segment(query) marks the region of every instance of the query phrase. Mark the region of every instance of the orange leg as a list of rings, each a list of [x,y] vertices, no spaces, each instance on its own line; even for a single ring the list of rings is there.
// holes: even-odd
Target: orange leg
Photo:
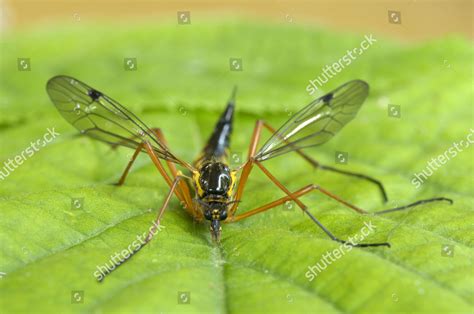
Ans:
[[[141,143],[135,150],[123,173],[122,173],[121,177],[117,183],[114,184],[118,186],[124,185],[123,184],[128,174],[139,153],[141,152],[144,147],[144,143]]]
[[[180,179],[178,188],[183,196],[184,202],[182,199],[181,201],[184,207],[193,207],[193,203],[190,190],[188,185],[182,179],[181,181]],[[156,137],[166,146],[168,146],[168,144],[161,129],[157,128],[153,128],[152,130],[155,134]],[[168,160],[166,162],[174,178],[177,178],[179,174],[174,163]],[[196,212],[201,216],[202,216],[201,212],[199,211],[194,211],[193,209],[194,214],[196,214]]]
[[[118,183],[114,184],[119,186],[123,185],[124,182],[132,166],[138,155],[142,150],[144,148],[152,160],[155,164],[158,170],[165,180],[170,187],[172,183],[171,179],[163,167],[161,163],[153,150],[149,144],[145,142],[142,142],[136,149],[134,153],[122,175]],[[180,195],[177,197],[181,200],[182,200],[182,196]],[[157,162],[154,161],[155,158]],[[149,147],[149,149],[146,148]]]
[[[141,143],[136,149],[126,168],[123,173],[119,181],[116,185],[123,185],[128,174],[139,153],[140,153],[145,146],[145,144]],[[163,134],[159,128],[151,128],[151,130],[155,135],[159,141],[164,141],[165,144],[166,142],[163,135]],[[172,162],[168,161],[167,162],[168,166],[173,175],[174,178],[175,176],[176,170],[175,166]],[[168,176],[168,179],[165,178],[168,183],[169,185],[171,181],[171,180]],[[117,145],[111,145],[114,150],[119,144],[115,144]],[[137,135],[133,136],[131,139],[140,137]]]
[[[316,218],[307,210],[307,208],[298,198],[316,189],[320,188],[312,184],[305,187],[293,193],[292,193],[285,189],[288,195],[277,200],[264,205],[243,214],[233,217],[228,218],[225,222],[235,222],[265,211],[276,207],[286,202],[287,201],[292,200],[298,203],[305,214],[309,216],[311,220],[319,226],[332,240],[345,244],[358,247],[381,246],[386,246],[390,247],[390,244],[385,242],[381,243],[354,243],[339,239],[331,232]],[[277,185],[280,184],[278,181],[274,181]]]
[[[176,195],[176,190],[179,184],[185,177],[178,175],[173,181],[170,187],[170,189],[164,201],[152,226],[149,230],[150,230],[144,242],[143,242],[136,248],[123,260],[119,262],[114,262],[115,267],[109,270],[108,268],[104,275],[98,280],[101,281],[108,275],[122,264],[127,261],[138,252],[147,244],[148,244],[156,233],[157,230],[160,226],[162,217],[169,204],[169,203],[174,192]]]
[[[273,134],[277,132],[276,130],[263,120],[257,120],[251,139],[246,163],[241,167],[242,171],[236,191],[235,198],[236,202],[229,211],[230,215],[234,215],[238,207],[238,204],[242,196],[245,185],[253,167],[253,163],[252,159],[255,155],[262,130],[265,128]],[[318,167],[325,170],[329,170],[343,174],[357,177],[365,179],[377,184],[385,201],[387,201],[387,198],[385,190],[381,182],[377,180],[362,174],[345,171],[322,165],[299,149],[295,150],[295,152],[308,162],[315,167]]]
[[[224,222],[229,223],[236,222],[254,215],[279,206],[292,199],[290,196],[284,196],[284,197],[269,203],[261,206],[249,211],[239,215],[230,217]],[[292,194],[296,199],[308,193],[313,190],[313,185],[309,185],[296,191]]]
[[[238,204],[242,196],[244,188],[251,171],[253,167],[253,161],[252,159],[255,154],[260,137],[263,124],[263,120],[258,120],[256,123],[251,140],[250,144],[247,158],[247,162],[241,167],[243,167],[242,172],[240,176],[234,199],[236,200],[229,211],[229,216],[232,217],[237,209],[238,208]]]
[[[152,161],[165,179],[170,187],[171,188],[173,184],[173,183],[166,172],[158,157],[156,156],[152,147],[148,142],[144,143],[146,150]],[[202,213],[201,213],[195,208],[194,207],[192,203],[186,205],[185,208],[193,217],[198,217],[197,220],[201,220],[202,218]],[[185,204],[186,204],[186,198],[182,199],[180,194],[179,193],[178,189],[174,189],[174,191],[177,197]],[[190,195],[188,195],[188,199],[192,199]]]
[[[341,243],[345,243],[352,246],[362,247],[377,246],[386,246],[390,247],[390,243],[364,243],[356,244],[339,239],[331,232],[315,217],[310,213],[305,205],[301,201],[297,199],[310,192],[314,191],[318,191],[326,195],[344,205],[356,211],[361,214],[369,214],[368,212],[357,207],[343,200],[326,190],[316,185],[311,184],[292,193],[283,187],[283,189],[287,195],[277,200],[256,208],[237,216],[231,216],[224,222],[229,223],[236,222],[281,205],[290,200],[297,201],[297,203],[305,214],[315,223],[333,240]],[[378,215],[403,210],[425,203],[437,201],[447,201],[452,203],[452,200],[441,197],[442,198],[437,198],[422,200],[415,202],[405,206],[389,209],[388,209],[373,213],[373,215]],[[281,183],[270,174],[270,180],[280,187]],[[264,173],[269,174],[268,170],[265,169]]]
[[[343,170],[321,164],[317,161],[303,152],[302,150],[296,148],[295,152],[308,162],[314,167],[324,170],[335,172],[341,174],[358,178],[366,180],[376,185],[377,186],[384,201],[384,202],[388,202],[388,197],[384,187],[382,183],[378,180],[364,174]],[[266,122],[262,120],[261,123],[263,126],[273,134],[277,133],[277,130],[275,129]],[[286,144],[289,142],[285,140]]]
[[[421,200],[415,202],[404,206],[388,209],[381,211],[373,213],[374,215],[378,215],[392,212],[407,209],[419,205],[436,201],[446,201],[452,204],[453,202],[451,199],[443,197],[436,197],[438,198],[433,198]],[[255,161],[255,163],[269,179],[291,198],[292,200],[296,202],[301,209],[305,212],[306,206],[298,200],[293,196],[289,190],[285,187],[259,162]],[[351,204],[317,185],[312,185],[314,189],[319,191],[342,204],[362,214],[368,214],[368,212],[356,206]]]
[[[150,241],[155,234],[157,228],[160,224],[161,219],[169,203],[174,191],[175,191],[179,184],[179,182],[183,182],[182,180],[184,177],[178,175],[174,180],[169,192],[161,208],[160,209],[151,229],[147,237],[144,245]]]
[[[166,172],[161,163],[152,149],[146,149],[146,143],[141,143],[136,149],[122,175],[119,181],[116,185],[123,185],[128,174],[139,153],[145,148],[146,150],[169,186],[171,186],[172,182],[172,178],[177,178],[178,172],[174,163],[170,161],[166,161],[168,167],[172,175],[172,177]],[[179,187],[175,191],[175,192],[181,203],[191,215],[201,214],[197,211],[194,208],[189,188],[185,182],[179,181]],[[151,129],[159,141],[166,145],[166,141],[162,132],[159,128],[153,128]],[[153,155],[157,161],[156,163],[154,160]]]
[[[299,198],[308,193],[314,191],[318,191],[361,214],[368,215],[380,215],[396,211],[402,210],[419,205],[436,201],[446,201],[452,204],[452,200],[442,197],[422,200],[403,206],[370,213],[342,199],[330,192],[317,185],[311,184],[292,193],[292,196],[296,198]],[[229,223],[236,222],[254,215],[276,207],[283,204],[288,201],[292,200],[291,196],[286,196],[277,200],[264,205],[252,210],[246,212],[240,215],[230,217],[224,222]]]
[[[229,212],[229,217],[225,222],[231,222],[238,221],[280,205],[289,200],[293,200],[301,209],[307,215],[332,239],[341,243],[347,243],[354,246],[366,247],[367,246],[391,246],[387,243],[359,244],[355,245],[339,239],[335,236],[314,217],[307,209],[307,207],[297,198],[313,190],[317,190],[344,205],[362,214],[367,214],[367,212],[353,205],[324,189],[315,185],[311,185],[292,193],[271,174],[261,163],[254,159],[256,149],[262,128],[266,124],[259,119],[255,127],[250,146],[248,160],[244,165],[237,190],[235,199],[236,201]],[[288,195],[287,196],[262,206],[238,216],[234,216],[238,203],[241,198],[245,184],[252,168],[255,163],[269,179],[279,188]],[[435,198],[433,199],[423,200],[401,207],[385,210],[378,213],[381,214],[409,208],[420,204],[434,201],[445,200],[452,202],[450,199],[442,198]],[[300,155],[310,158],[300,151],[296,150]]]

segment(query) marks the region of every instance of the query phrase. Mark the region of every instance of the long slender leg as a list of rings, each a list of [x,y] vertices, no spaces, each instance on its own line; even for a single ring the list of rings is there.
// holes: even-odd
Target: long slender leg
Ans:
[[[243,166],[242,172],[239,179],[238,187],[237,187],[234,199],[235,199],[235,202],[229,211],[229,216],[233,216],[238,207],[238,204],[242,196],[245,185],[247,181],[249,175],[253,167],[253,162],[252,158],[255,154],[263,125],[262,120],[257,120],[250,143],[248,152],[247,161]]]
[[[186,201],[181,203],[185,206],[192,206],[192,199],[190,191],[188,185],[184,182],[186,181],[181,180],[178,187],[185,200]],[[160,141],[166,146],[168,146],[168,144],[161,129],[157,128],[152,128],[151,130],[153,131],[155,135],[158,139]],[[175,164],[168,160],[166,162],[170,171],[172,174],[175,179],[179,174]]]
[[[142,150],[145,146],[145,143],[141,142],[139,145],[135,150],[135,151],[130,160],[119,181],[116,185],[122,185],[124,182],[130,170],[138,155]],[[150,130],[152,131],[159,141],[162,141],[166,146],[167,144],[163,134],[159,128],[151,128]],[[167,162],[169,168],[173,175],[173,177],[176,177],[176,169],[175,165],[171,162],[167,160],[166,162]],[[118,146],[120,145],[120,141],[118,144],[113,144],[112,147],[114,149]],[[134,139],[139,137],[139,135],[135,135],[135,136],[130,137],[130,139]]]
[[[348,243],[338,239],[326,228],[308,211],[306,206],[270,173],[260,162],[254,161],[254,162],[270,180],[284,192],[288,195],[288,197],[296,203],[303,211],[306,214],[330,237],[334,240],[343,243]],[[376,213],[379,214],[383,214],[391,212],[405,209],[419,205],[425,203],[436,201],[447,201],[451,203],[454,202],[450,199],[441,197],[439,198],[434,198],[425,200],[421,200],[411,204],[404,206],[386,210]],[[312,185],[311,188],[313,190],[317,190],[341,203],[350,208],[358,212],[363,214],[367,214],[367,212],[345,201],[333,194],[327,191],[316,185]],[[385,245],[383,244],[377,244],[374,246]],[[362,246],[373,246],[366,244]]]
[[[144,145],[142,142],[135,150],[123,173],[122,173],[121,177],[117,183],[114,184],[118,186],[124,185],[123,184],[130,170],[138,155],[144,147]]]
[[[453,202],[451,199],[443,197],[438,197],[434,198],[420,200],[415,202],[404,206],[388,209],[374,213],[374,214],[378,215],[402,210],[426,203],[437,201],[446,201],[452,204]],[[317,185],[313,185],[313,189],[317,190],[333,199],[346,206],[362,214],[368,214],[368,212],[342,199],[336,195],[328,191]],[[291,192],[287,189],[259,162],[255,161],[255,163],[270,180],[289,196],[292,197]],[[296,202],[300,207],[302,207],[300,203]],[[294,198],[291,199],[295,200]]]
[[[269,178],[273,182],[283,191],[294,201],[295,201],[304,213],[309,216],[311,220],[319,226],[331,239],[335,241],[353,246],[363,247],[374,246],[386,246],[390,247],[390,243],[376,243],[360,244],[356,244],[342,240],[338,238],[334,235],[317,219],[308,211],[306,206],[294,195],[287,189],[264,167],[258,162],[251,159],[249,161],[256,163],[259,167]],[[265,209],[266,210],[274,207],[278,205],[274,205]]]
[[[136,149],[132,157],[122,175],[119,181],[116,185],[122,185],[124,182],[131,167],[139,154],[144,147],[148,154],[160,173],[168,184],[170,187],[172,183],[172,182],[171,178],[169,176],[166,172],[158,158],[156,156],[150,144],[146,142],[142,142]],[[177,193],[178,198],[182,201],[182,196]]]
[[[288,201],[293,199],[289,196],[285,196],[281,198],[264,205],[258,207],[236,216],[230,216],[224,221],[227,223],[231,223],[236,222],[254,215],[283,204]],[[310,184],[310,185],[304,187],[292,193],[295,198],[298,198],[312,191],[314,186]]]
[[[319,169],[331,171],[341,174],[350,176],[355,177],[366,180],[378,186],[380,192],[385,203],[388,201],[388,197],[384,187],[381,181],[364,174],[338,169],[330,166],[326,166],[321,164],[317,161],[303,152],[299,149],[294,151],[314,167]],[[262,126],[269,130],[273,134],[277,133],[276,129],[275,129],[263,120],[258,120],[261,121]],[[286,144],[289,142],[285,140]]]
[[[242,173],[240,177],[238,186],[236,190],[235,199],[236,201],[229,211],[230,215],[233,215],[236,211],[249,175],[253,167],[252,157],[255,155],[257,147],[263,127],[267,128],[272,134],[276,134],[276,130],[263,120],[257,120],[251,139],[246,163],[242,167]],[[299,149],[294,151],[297,153],[308,162],[315,167],[318,167],[325,170],[329,170],[340,173],[365,179],[378,185],[385,203],[388,199],[384,188],[381,182],[368,176],[358,173],[350,172],[341,170],[327,166],[322,165]]]
[[[243,214],[230,218],[227,222],[235,222],[249,217],[262,212],[276,207],[284,203],[289,200],[294,200],[311,191],[314,190],[314,185],[309,185],[293,193],[289,193],[289,195],[267,204],[259,207]],[[302,204],[301,208],[305,214],[309,216],[311,220],[319,226],[332,240],[345,244],[356,247],[368,247],[385,246],[390,247],[390,244],[386,242],[380,243],[354,243],[337,238],[334,234],[327,229],[323,224],[308,211],[306,206],[302,202],[298,200],[299,204]]]
[[[144,245],[150,241],[155,234],[156,232],[157,226],[161,225],[160,224],[160,221],[164,213],[164,212],[168,205],[173,194],[173,192],[178,186],[179,182],[182,182],[182,176],[177,176],[174,180],[174,181],[166,198],[160,210],[159,211],[157,216],[151,228],[150,229],[149,233],[146,238],[145,244]]]
[[[295,198],[298,198],[310,192],[317,191],[323,193],[331,198],[363,215],[380,215],[390,213],[395,211],[399,211],[411,208],[420,205],[436,201],[446,201],[452,204],[453,200],[444,197],[427,199],[418,201],[401,207],[392,208],[374,212],[368,212],[351,204],[319,186],[318,185],[310,184],[292,193]],[[264,205],[257,208],[236,216],[229,217],[225,222],[235,222],[259,213],[266,210],[280,205],[293,199],[289,196],[285,196],[277,200]]]
[[[400,211],[423,204],[438,201],[446,201],[450,203],[451,204],[453,204],[453,200],[448,198],[442,197],[435,197],[437,198],[433,198],[422,200],[420,200],[410,204],[403,206],[390,209],[388,209],[372,213],[375,215],[380,215],[397,211]]]
[[[448,198],[442,197],[437,197],[428,199],[416,201],[416,202],[403,206],[384,210],[373,213],[374,215],[378,215],[406,209],[419,205],[436,201],[446,201],[452,204],[453,200]],[[362,214],[369,214],[368,212],[344,200],[338,196],[328,191],[317,185],[313,185],[313,189],[317,190],[333,199],[346,206]],[[271,173],[259,162],[255,162],[259,168],[263,171],[265,175],[281,189],[286,193],[291,196],[291,194]]]
[[[173,183],[163,167],[158,157],[156,156],[152,147],[148,142],[144,143],[146,150],[152,161],[165,179],[170,187],[171,187]],[[202,214],[196,209],[194,207],[192,203],[190,203],[184,208],[194,217],[201,217],[197,219],[199,220],[202,219]],[[186,199],[182,198],[177,189],[174,190],[174,191],[179,200],[185,203]],[[189,199],[191,198],[189,195]]]
[[[181,203],[190,213],[194,214],[192,199],[189,189],[185,182],[181,181],[180,184],[180,189],[177,189],[176,193]],[[138,155],[142,150],[146,146],[145,143],[141,143],[136,149],[122,175],[120,179],[116,185],[122,186],[130,170]],[[156,163],[155,164],[162,175],[165,179],[169,186],[171,184],[172,180],[168,174],[164,169],[159,161]],[[166,145],[166,141],[160,129],[156,128],[150,129],[153,131],[156,137]],[[174,164],[170,161],[166,161],[174,179],[178,173]],[[147,149],[147,151],[150,156],[155,156],[153,149]]]
[[[172,183],[169,191],[163,203],[153,224],[149,230],[149,232],[144,242],[141,243],[140,246],[133,250],[125,259],[120,262],[114,263],[114,268],[105,273],[103,277],[98,281],[102,281],[105,277],[124,263],[143,248],[152,238],[155,234],[160,225],[161,219],[164,213],[167,208],[172,196],[176,191],[178,184],[182,179],[182,176],[177,176]]]
[[[239,215],[230,217],[224,222],[230,223],[239,221],[257,214],[284,204],[286,202],[295,198],[299,198],[308,193],[314,191],[319,191],[326,195],[351,208],[362,214],[371,214],[344,201],[331,193],[316,185],[311,184],[291,193],[291,196],[288,195],[279,199]],[[304,204],[302,210],[306,214],[333,240],[342,243],[347,243],[348,245],[361,247],[378,246],[386,246],[390,247],[390,243],[367,243],[355,244],[339,239],[335,236],[325,227],[308,211],[306,206]],[[385,210],[373,213],[373,215],[386,214],[395,211],[402,210],[429,202],[445,200],[452,203],[452,200],[445,198],[435,198],[420,201],[401,207]]]
[[[381,181],[367,175],[350,171],[343,170],[329,166],[328,166],[320,164],[316,167],[323,170],[333,171],[333,172],[341,174],[358,178],[366,180],[373,183],[378,186],[380,193],[382,196],[384,203],[388,202],[388,197],[385,189]]]
[[[259,162],[252,158],[255,154],[261,132],[263,126],[267,127],[271,132],[275,133],[275,130],[268,125],[262,120],[258,120],[254,129],[249,150],[247,162],[241,166],[242,172],[237,190],[234,204],[229,212],[229,217],[225,222],[234,222],[275,207],[289,200],[293,200],[302,210],[306,214],[333,240],[342,243],[346,243],[353,246],[365,247],[372,246],[386,246],[390,247],[390,243],[384,243],[354,244],[337,238],[308,211],[306,206],[298,199],[298,197],[316,189],[348,207],[362,214],[368,214],[367,212],[343,200],[337,196],[315,185],[310,185],[292,194],[286,187],[282,184]],[[254,163],[258,166],[271,181],[287,194],[287,196],[257,208],[241,215],[235,216],[234,215],[243,192],[244,187]],[[378,214],[382,214],[405,209],[429,202],[445,200],[452,203],[452,200],[442,197],[418,201],[414,203],[404,206],[390,209],[379,212]],[[378,181],[364,175],[353,173],[349,174],[365,178],[378,184],[386,201],[386,194],[382,184]],[[319,165],[319,163],[299,150],[295,151],[302,156],[302,157],[314,165]],[[336,170],[338,169],[327,167]]]

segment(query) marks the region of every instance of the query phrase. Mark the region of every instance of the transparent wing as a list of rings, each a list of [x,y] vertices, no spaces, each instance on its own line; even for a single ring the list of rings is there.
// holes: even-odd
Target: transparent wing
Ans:
[[[255,158],[259,161],[265,160],[299,149],[320,145],[328,141],[350,121],[355,117],[359,109],[368,95],[369,86],[366,82],[359,80],[354,80],[348,82],[329,93],[315,100],[291,117],[264,145],[257,153]]]
[[[144,141],[149,142],[159,158],[172,161],[181,164],[185,164],[168,151],[166,146],[155,137],[152,130],[145,125],[138,117],[114,100],[80,81],[71,77],[65,76],[57,76],[50,79],[47,84],[46,88],[50,98],[63,117],[83,134],[112,145],[118,145],[132,148],[136,148]]]

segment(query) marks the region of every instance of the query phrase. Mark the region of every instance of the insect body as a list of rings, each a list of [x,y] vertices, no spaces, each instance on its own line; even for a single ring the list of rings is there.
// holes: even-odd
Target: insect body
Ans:
[[[228,161],[228,154],[230,143],[235,105],[235,88],[234,93],[225,110],[215,126],[214,131],[208,141],[201,155],[194,164],[196,170],[193,175],[194,185],[197,191],[197,202],[206,219],[210,221],[210,229],[212,238],[219,243],[222,228],[219,223],[227,219],[227,208],[232,202],[234,187],[236,183],[236,171],[229,168]]]
[[[227,106],[217,123],[214,130],[201,154],[194,163],[190,164],[174,155],[168,148],[164,135],[159,128],[149,128],[135,115],[117,102],[106,95],[72,77],[64,76],[55,76],[47,82],[47,91],[51,99],[62,116],[83,134],[114,146],[123,146],[133,148],[135,152],[123,173],[117,185],[123,184],[136,158],[140,152],[146,153],[170,188],[158,213],[154,226],[159,225],[172,196],[176,196],[184,206],[185,210],[197,221],[209,220],[212,239],[216,242],[221,240],[222,223],[233,223],[279,206],[289,201],[293,201],[330,239],[347,245],[359,247],[378,246],[390,246],[388,242],[374,243],[354,243],[338,238],[315,217],[299,198],[314,191],[332,199],[340,204],[361,214],[379,215],[402,210],[425,203],[436,201],[453,201],[443,197],[420,200],[407,205],[370,213],[344,200],[319,185],[311,183],[292,192],[262,164],[273,158],[293,152],[303,158],[312,167],[364,180],[376,185],[384,201],[389,199],[381,182],[367,175],[348,171],[321,164],[302,150],[307,148],[322,145],[333,137],[349,122],[354,118],[368,95],[368,84],[360,80],[353,80],[316,99],[290,117],[279,129],[275,129],[263,120],[257,120],[250,143],[247,158],[244,163],[235,169],[230,168],[227,161],[235,104],[235,89]],[[237,214],[238,206],[243,194],[244,188],[254,168],[258,168],[285,196],[271,202]],[[262,147],[258,149],[261,133],[265,128],[272,134]],[[153,229],[146,240],[145,244],[149,242],[154,234]],[[186,174],[176,168],[181,167]]]

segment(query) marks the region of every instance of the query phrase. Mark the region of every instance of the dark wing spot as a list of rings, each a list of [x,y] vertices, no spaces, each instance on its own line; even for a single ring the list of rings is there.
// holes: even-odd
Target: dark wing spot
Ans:
[[[329,93],[323,96],[322,97],[323,102],[327,103],[331,101],[333,98],[333,93]]]
[[[92,89],[91,88],[88,92],[88,94],[92,99],[93,100],[95,101],[102,96],[102,92],[101,94],[99,91]]]

